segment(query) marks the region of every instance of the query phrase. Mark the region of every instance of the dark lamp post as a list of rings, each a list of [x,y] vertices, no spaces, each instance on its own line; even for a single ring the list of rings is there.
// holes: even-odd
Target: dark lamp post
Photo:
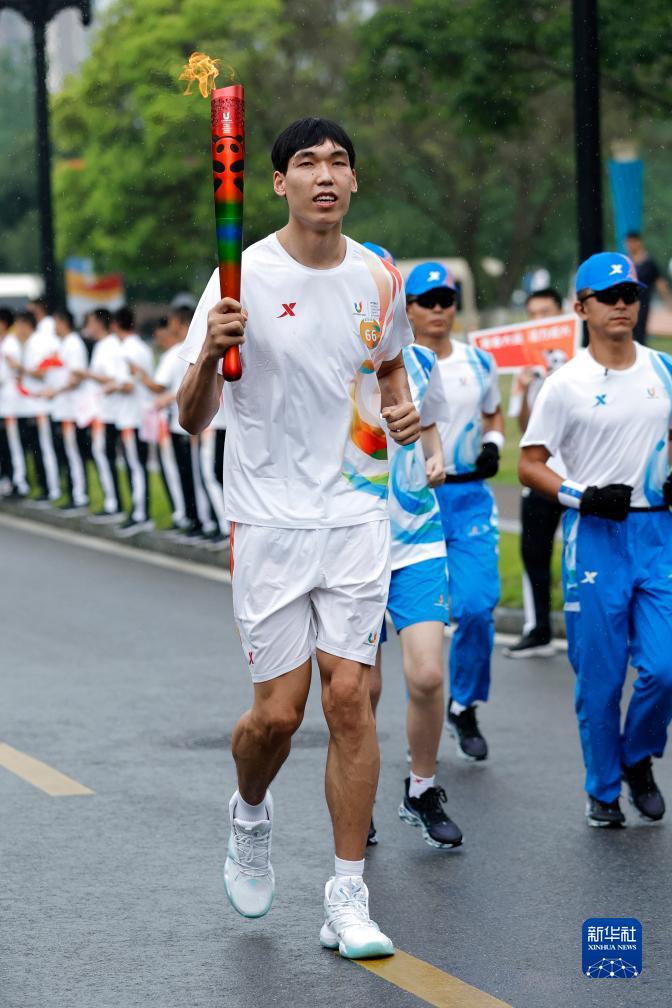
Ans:
[[[57,289],[54,253],[53,215],[51,187],[51,147],[49,131],[49,119],[47,81],[46,28],[51,19],[62,10],[71,7],[79,9],[83,25],[89,25],[91,18],[91,0],[0,0],[0,9],[10,8],[18,12],[32,25],[35,58],[36,106],[36,145],[38,176],[38,200],[40,227],[41,266],[45,285],[45,296],[52,308],[55,303]]]

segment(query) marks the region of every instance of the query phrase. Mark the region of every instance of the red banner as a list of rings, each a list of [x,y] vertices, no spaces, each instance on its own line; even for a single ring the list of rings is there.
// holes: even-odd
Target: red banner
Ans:
[[[581,345],[581,322],[575,315],[565,315],[471,332],[468,337],[471,344],[492,354],[501,373],[513,373],[525,367],[539,368],[546,372],[558,366],[560,356],[566,361],[574,356]]]

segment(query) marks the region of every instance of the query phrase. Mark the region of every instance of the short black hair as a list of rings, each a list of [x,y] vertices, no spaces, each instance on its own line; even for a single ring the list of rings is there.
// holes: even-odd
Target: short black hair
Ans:
[[[135,317],[131,308],[127,306],[122,306],[114,312],[113,317],[115,323],[123,330],[127,332],[132,332],[135,326]]]
[[[55,309],[54,313],[54,317],[60,319],[68,324],[71,330],[73,330],[75,325],[72,313],[66,307],[60,307]]]
[[[4,323],[7,328],[11,328],[14,322],[15,317],[13,312],[8,307],[0,307],[0,322]]]
[[[89,313],[89,317],[93,316],[93,317],[97,318],[106,329],[108,331],[110,330],[112,322],[112,314],[107,308],[99,307],[94,309]]]
[[[641,240],[641,233],[635,230],[631,230],[626,233],[625,238],[628,239],[628,238],[633,239]]]
[[[182,304],[170,309],[169,318],[174,318],[181,325],[189,325],[191,322],[194,315],[194,309],[187,305]]]
[[[336,145],[344,148],[348,155],[350,166],[354,170],[356,157],[353,144],[349,136],[341,126],[332,120],[319,117],[308,117],[296,121],[289,125],[277,138],[272,148],[271,157],[274,169],[282,174],[286,173],[289,161],[296,152],[313,146],[318,146],[327,140],[331,140]]]
[[[24,322],[29,325],[32,329],[36,329],[37,325],[37,320],[35,314],[29,310],[23,310],[16,313],[15,321],[19,322]]]
[[[526,307],[529,306],[530,301],[536,298],[548,298],[553,300],[560,310],[562,307],[562,298],[558,291],[553,288],[550,287],[532,291],[526,299]]]
[[[152,322],[151,327],[152,331],[156,331],[157,329],[164,328],[168,325],[168,317],[164,315],[156,319]]]

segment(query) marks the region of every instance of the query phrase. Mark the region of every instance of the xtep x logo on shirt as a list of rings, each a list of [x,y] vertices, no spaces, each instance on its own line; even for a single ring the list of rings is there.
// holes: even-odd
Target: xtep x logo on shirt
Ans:
[[[288,304],[282,303],[283,312],[275,317],[279,319],[286,317],[295,317],[294,309],[297,303],[293,302]]]
[[[584,577],[581,582],[581,584],[595,584],[596,579],[598,575],[598,571],[584,571]]]
[[[598,406],[607,405],[607,393],[603,394],[597,394],[595,398],[594,407]]]

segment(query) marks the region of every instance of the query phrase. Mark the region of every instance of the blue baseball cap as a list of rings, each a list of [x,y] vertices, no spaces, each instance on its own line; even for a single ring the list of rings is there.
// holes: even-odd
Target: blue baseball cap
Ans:
[[[415,267],[408,276],[405,286],[407,296],[418,296],[436,288],[447,288],[455,292],[458,290],[454,276],[443,265],[437,262],[425,262]]]
[[[368,241],[362,243],[364,247],[375,253],[380,258],[396,266],[396,261],[393,255],[386,249],[382,246]]]
[[[647,286],[639,281],[633,261],[624,254],[613,252],[602,252],[591,256],[580,265],[576,275],[575,288],[577,292],[588,289],[598,292],[623,283],[633,283],[642,288]]]

